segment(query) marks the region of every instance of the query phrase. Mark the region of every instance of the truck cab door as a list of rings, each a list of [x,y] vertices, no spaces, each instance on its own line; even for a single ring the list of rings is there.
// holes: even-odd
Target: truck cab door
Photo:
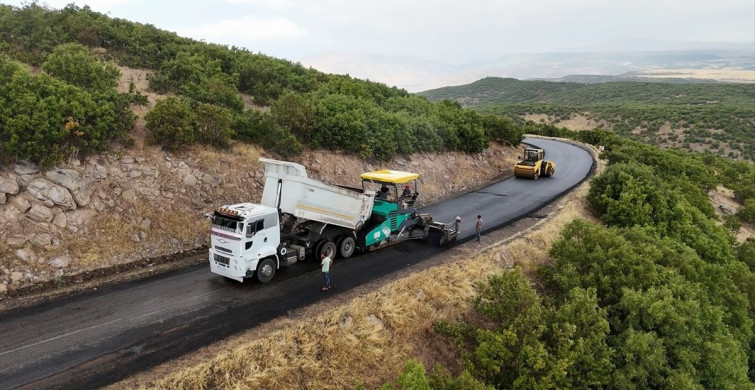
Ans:
[[[258,219],[258,220],[247,223],[245,236],[247,240],[245,244],[245,249],[248,250],[252,249],[256,241],[267,242],[267,237],[265,237],[264,223],[264,219]]]

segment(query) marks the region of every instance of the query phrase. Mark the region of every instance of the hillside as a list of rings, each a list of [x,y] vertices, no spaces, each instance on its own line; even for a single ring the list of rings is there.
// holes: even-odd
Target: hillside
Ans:
[[[0,208],[2,236],[7,238],[0,242],[0,292],[3,306],[16,304],[7,298],[50,288],[64,288],[92,278],[130,270],[149,271],[156,265],[178,261],[179,254],[204,247],[209,239],[207,222],[200,216],[220,206],[241,201],[260,201],[264,167],[256,161],[259,156],[274,157],[261,148],[239,143],[224,151],[198,146],[183,152],[171,153],[146,144],[143,116],[162,96],[144,91],[150,102],[144,106],[135,106],[136,126],[133,133],[134,145],[128,148],[118,148],[82,159],[73,158],[50,169],[22,162],[0,169]],[[416,171],[421,174],[422,202],[426,204],[478,187],[510,172],[518,149],[493,145],[482,153],[470,154],[456,152],[415,154],[409,158],[397,157],[385,162],[365,161],[347,154],[308,150],[292,160],[305,166],[312,177],[334,184],[359,185],[359,174],[370,170],[388,168]],[[139,92],[146,87],[146,70],[121,68],[120,88],[127,88],[133,79]]]
[[[752,148],[752,91],[748,86],[647,83],[608,83],[591,85],[488,79],[450,101],[433,101],[385,85],[326,74],[284,60],[189,40],[153,27],[116,19],[71,5],[60,11],[34,5],[20,9],[0,5],[0,37],[5,51],[0,60],[0,146],[2,153],[0,176],[0,311],[188,265],[185,254],[206,252],[208,223],[201,215],[227,203],[260,199],[262,176],[259,156],[283,158],[303,164],[313,178],[336,184],[356,184],[360,172],[384,167],[421,173],[422,206],[508,176],[524,132],[567,138],[583,144],[598,158],[596,176],[538,213],[485,237],[484,245],[464,244],[409,271],[302,310],[111,387],[177,389],[238,388],[378,388],[388,382],[403,388],[467,389],[510,388],[747,388],[755,378],[753,346],[755,311],[755,241],[751,240],[755,209],[755,169],[748,161]],[[691,149],[704,148],[731,158],[658,149],[651,130],[665,126],[684,135]],[[568,118],[577,127],[594,125],[614,130],[569,131],[545,123]],[[647,144],[628,139],[647,137]]]
[[[422,174],[424,203],[480,185],[507,172],[513,162],[514,148],[522,138],[522,131],[496,116],[482,116],[456,105],[436,104],[397,88],[345,76],[327,74],[283,60],[239,49],[195,41],[155,27],[113,18],[72,4],[60,10],[33,3],[21,8],[0,4],[0,45],[0,102],[0,205],[3,211],[2,226],[0,292],[16,294],[44,286],[63,286],[83,280],[100,269],[115,271],[167,261],[163,257],[202,247],[207,239],[205,221],[198,217],[221,204],[258,199],[262,172],[256,158],[261,155],[300,162],[316,177],[328,182],[356,180],[360,171],[381,167],[413,169]]]
[[[622,81],[591,83],[540,81],[528,81],[498,78],[486,78],[467,85],[442,88],[419,93],[432,101],[451,100],[488,114],[492,113],[579,130],[598,128],[610,129],[620,135],[667,148],[673,148],[690,151],[705,151],[717,155],[754,161],[755,154],[755,84],[670,82]]]

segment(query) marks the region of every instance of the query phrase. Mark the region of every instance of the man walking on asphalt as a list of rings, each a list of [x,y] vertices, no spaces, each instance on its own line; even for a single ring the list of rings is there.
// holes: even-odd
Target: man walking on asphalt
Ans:
[[[481,237],[482,219],[480,214],[479,216],[478,214],[475,228],[476,234],[477,239],[476,237],[477,242],[480,242]]]
[[[321,289],[322,291],[326,291],[330,289],[329,269],[332,263],[332,259],[323,252],[321,255],[321,261],[323,280],[324,285]]]

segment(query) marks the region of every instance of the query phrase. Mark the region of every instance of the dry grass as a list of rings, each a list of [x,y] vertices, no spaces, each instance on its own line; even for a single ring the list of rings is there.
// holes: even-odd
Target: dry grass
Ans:
[[[417,339],[416,335],[425,331],[437,319],[456,318],[468,310],[468,302],[475,292],[474,282],[501,270],[489,251],[465,260],[459,260],[417,273],[386,285],[378,291],[354,299],[346,305],[334,309],[310,319],[289,322],[285,328],[263,339],[249,340],[231,351],[221,354],[209,362],[181,370],[144,388],[179,389],[231,388],[238,389],[337,389],[353,388],[360,379],[370,389],[392,379],[402,368],[405,360],[414,356],[412,341]]]
[[[250,167],[250,172],[260,165],[258,158],[262,156],[259,148],[252,145],[238,142],[234,142],[229,150],[220,150],[197,146],[192,148],[191,154],[201,166],[217,165],[220,166],[245,166]]]
[[[138,388],[171,389],[353,389],[360,381],[368,388],[375,388],[384,383],[394,381],[408,358],[418,358],[428,366],[441,361],[446,367],[453,366],[455,357],[442,347],[434,348],[433,343],[440,343],[432,328],[432,322],[443,319],[455,320],[469,313],[471,300],[476,294],[476,283],[513,265],[521,266],[529,275],[539,265],[549,261],[548,250],[565,224],[576,218],[590,219],[583,202],[589,185],[584,183],[558,202],[557,210],[528,230],[509,237],[493,232],[485,238],[499,240],[481,250],[473,243],[462,244],[449,252],[449,258],[441,264],[391,282],[382,283],[379,289],[356,297],[340,305],[326,302],[307,310],[312,316],[304,315],[299,319],[288,318],[276,321],[266,329],[276,329],[268,333],[252,331],[222,343],[223,352],[200,351],[197,357],[188,357],[164,365],[153,372],[134,377],[108,387],[112,389]]]
[[[149,207],[147,202],[136,201],[127,213],[114,211],[102,211],[96,218],[92,218],[86,228],[90,233],[85,235],[64,231],[61,238],[62,244],[58,254],[67,252],[74,254],[71,266],[87,270],[106,267],[124,263],[124,258],[143,251],[145,245],[152,245],[161,253],[173,253],[176,249],[171,247],[174,239],[180,242],[190,242],[206,235],[207,228],[205,220],[196,218],[193,214],[172,212],[170,209]],[[141,224],[146,220],[150,220],[149,226]],[[126,217],[125,215],[137,216],[136,219]],[[134,236],[140,236],[140,241],[134,240]]]
[[[109,262],[121,254],[135,251],[137,243],[129,240],[129,234],[137,227],[136,223],[125,219],[121,213],[107,213],[90,221],[89,230],[94,233],[85,236],[67,231],[63,231],[61,239],[65,251],[76,254],[73,265],[88,269],[104,266],[103,262]]]

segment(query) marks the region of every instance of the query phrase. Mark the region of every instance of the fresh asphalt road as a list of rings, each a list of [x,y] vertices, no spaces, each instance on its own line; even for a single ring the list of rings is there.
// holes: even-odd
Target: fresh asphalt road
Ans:
[[[264,285],[252,282],[242,284],[228,281],[210,272],[207,264],[167,274],[109,287],[0,316],[0,389],[27,388],[94,388],[114,382],[135,373],[314,303],[330,295],[339,294],[381,277],[399,272],[404,268],[423,261],[442,251],[439,247],[419,242],[408,242],[340,260],[330,273],[335,287],[325,294],[318,290],[321,282],[318,263],[302,263],[280,270],[272,282]],[[546,150],[546,159],[557,162],[555,177],[532,180],[511,178],[425,208],[420,211],[431,213],[436,221],[451,222],[458,214],[463,220],[459,241],[472,239],[477,214],[483,215],[484,231],[498,228],[528,215],[547,204],[585,179],[590,173],[593,163],[591,155],[580,147],[552,140],[529,138],[524,141]]]

